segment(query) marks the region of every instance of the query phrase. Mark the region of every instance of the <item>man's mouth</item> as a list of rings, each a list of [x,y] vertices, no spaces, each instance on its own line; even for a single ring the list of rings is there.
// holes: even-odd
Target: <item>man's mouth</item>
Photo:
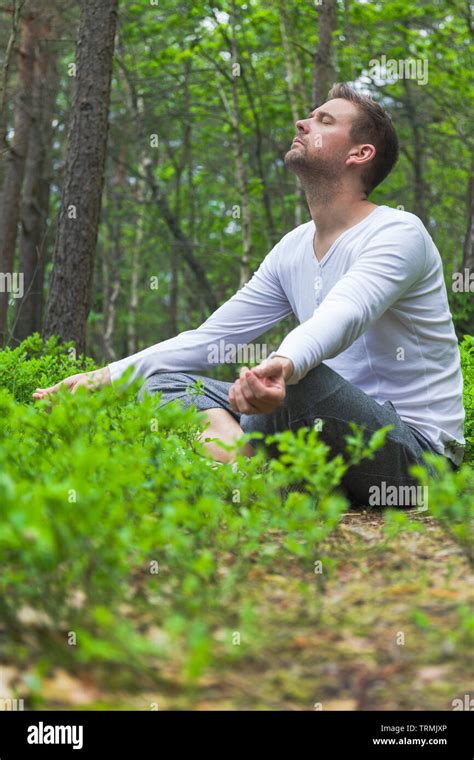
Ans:
[[[293,141],[292,145],[299,144],[303,145],[302,141],[298,138],[295,138]]]

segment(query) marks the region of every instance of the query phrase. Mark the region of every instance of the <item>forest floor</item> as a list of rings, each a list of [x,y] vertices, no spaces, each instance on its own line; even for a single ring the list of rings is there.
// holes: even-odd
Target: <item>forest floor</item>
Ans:
[[[99,674],[91,672],[80,678],[59,669],[42,684],[43,709],[232,710],[452,710],[452,699],[463,699],[473,681],[473,655],[465,612],[473,605],[473,583],[468,560],[457,545],[451,541],[433,517],[413,513],[409,519],[423,524],[423,530],[402,530],[390,536],[384,529],[385,516],[376,510],[347,512],[338,528],[321,548],[321,556],[331,557],[332,569],[318,575],[312,567],[305,571],[297,559],[272,563],[265,568],[256,564],[241,592],[250,604],[258,621],[258,640],[239,644],[247,649],[232,661],[228,655],[216,660],[191,688],[181,681],[179,655],[159,665],[159,687],[144,687],[140,678],[133,689],[122,689],[118,681],[113,690],[105,689]],[[308,595],[308,571],[312,576]],[[275,535],[277,544],[283,537]]]

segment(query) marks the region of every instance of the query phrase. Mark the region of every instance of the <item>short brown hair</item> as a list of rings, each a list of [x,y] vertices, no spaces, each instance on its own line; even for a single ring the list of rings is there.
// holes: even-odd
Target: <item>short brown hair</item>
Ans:
[[[376,186],[381,183],[390,172],[396,163],[399,153],[399,145],[397,135],[389,114],[371,97],[360,93],[345,83],[335,83],[328,93],[328,99],[340,98],[345,99],[355,104],[359,110],[359,115],[354,119],[350,133],[351,138],[357,142],[370,142],[376,149],[376,155],[362,175],[365,192],[369,195]]]

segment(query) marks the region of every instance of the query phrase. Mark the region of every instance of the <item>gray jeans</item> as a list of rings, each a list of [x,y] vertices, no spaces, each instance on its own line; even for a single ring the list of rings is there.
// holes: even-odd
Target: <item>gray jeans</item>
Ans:
[[[191,403],[201,410],[218,407],[225,409],[239,422],[244,433],[258,431],[266,435],[290,429],[294,431],[303,426],[313,427],[315,420],[322,420],[320,437],[330,448],[330,457],[340,454],[347,458],[344,437],[350,433],[350,420],[364,428],[366,441],[379,428],[389,424],[393,425],[387,436],[384,446],[370,459],[365,459],[347,470],[340,485],[354,505],[369,504],[369,496],[378,488],[381,495],[389,493],[388,488],[394,486],[407,496],[409,487],[413,499],[416,486],[421,484],[407,472],[412,464],[421,463],[424,451],[435,451],[422,434],[402,420],[389,400],[380,404],[324,364],[312,369],[297,385],[287,385],[285,402],[272,412],[249,415],[238,413],[230,407],[228,394],[231,383],[204,376],[179,372],[160,372],[150,377],[141,388],[139,398],[145,393],[162,393],[159,406],[178,399],[185,407]],[[192,389],[198,379],[203,383],[200,393]],[[268,446],[270,456],[277,455],[276,447]]]

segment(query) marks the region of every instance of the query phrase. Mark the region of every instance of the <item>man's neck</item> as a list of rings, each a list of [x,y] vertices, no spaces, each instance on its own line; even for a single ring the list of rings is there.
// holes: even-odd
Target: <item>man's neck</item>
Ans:
[[[330,187],[315,186],[307,187],[303,181],[304,188],[309,209],[317,230],[314,247],[316,257],[320,260],[340,234],[361,221],[375,209],[377,205],[351,190],[346,190],[341,187],[336,188]]]

